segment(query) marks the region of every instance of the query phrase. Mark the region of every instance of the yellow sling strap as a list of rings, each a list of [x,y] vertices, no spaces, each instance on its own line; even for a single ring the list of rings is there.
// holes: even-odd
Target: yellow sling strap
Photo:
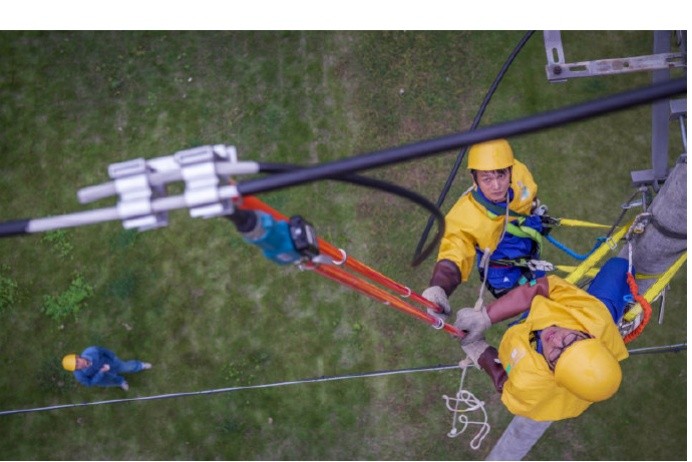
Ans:
[[[644,298],[650,303],[662,292],[669,283],[672,278],[686,261],[686,256],[687,252],[685,250],[681,255],[657,281],[648,289],[644,295]],[[625,321],[633,321],[642,311],[641,303],[636,303],[624,316]]]
[[[582,227],[607,229],[611,228],[611,226],[587,221],[574,219],[564,218],[559,218],[558,221],[559,225],[564,226]]]
[[[571,273],[564,279],[571,283],[575,284],[606,255],[609,250],[613,250],[617,244],[626,234],[629,229],[632,222],[629,223],[629,224],[620,228],[607,240],[603,243]]]
[[[567,274],[571,273],[577,269],[577,266],[567,265],[555,265],[555,269],[562,272]],[[585,276],[592,278],[596,276],[601,267],[595,267],[587,270]]]

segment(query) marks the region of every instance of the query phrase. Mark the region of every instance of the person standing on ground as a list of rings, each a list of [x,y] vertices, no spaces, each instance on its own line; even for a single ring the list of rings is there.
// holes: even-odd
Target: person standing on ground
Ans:
[[[129,385],[121,373],[133,373],[152,368],[152,364],[136,360],[123,361],[111,351],[101,346],[90,346],[80,354],[68,354],[63,358],[62,363],[64,369],[73,373],[78,382],[86,386],[119,387],[127,392]]]

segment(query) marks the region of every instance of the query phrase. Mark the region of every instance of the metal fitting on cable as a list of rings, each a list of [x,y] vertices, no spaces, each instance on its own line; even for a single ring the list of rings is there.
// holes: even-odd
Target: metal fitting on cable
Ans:
[[[123,221],[123,225],[126,229],[137,228],[141,230],[153,229],[166,226],[168,222],[167,212],[159,213],[153,213],[151,200],[165,195],[165,189],[161,187],[152,187],[149,180],[149,175],[152,171],[143,158],[111,164],[108,169],[109,176],[114,180],[115,190],[120,197],[117,207],[118,215]]]
[[[232,199],[238,196],[237,188],[229,184],[230,175],[239,174],[250,174],[259,172],[259,165],[255,162],[238,162],[236,147],[218,144],[201,146],[176,152],[172,155],[159,157],[146,160],[142,158],[111,164],[108,169],[109,175],[114,182],[83,188],[78,193],[79,202],[86,203],[113,195],[118,195],[117,214],[126,228],[137,228],[141,231],[166,226],[168,222],[168,210],[178,208],[190,208],[190,216],[206,218],[233,214],[234,210]],[[167,198],[166,184],[183,180],[185,184],[185,190],[182,196]]]
[[[173,156],[179,165],[186,185],[184,196],[192,217],[198,217],[209,218],[233,213],[233,206],[230,199],[222,199],[219,194],[220,181],[228,182],[228,175],[221,175],[217,170],[216,161],[237,161],[235,146],[216,145],[212,146],[208,145],[177,152]]]

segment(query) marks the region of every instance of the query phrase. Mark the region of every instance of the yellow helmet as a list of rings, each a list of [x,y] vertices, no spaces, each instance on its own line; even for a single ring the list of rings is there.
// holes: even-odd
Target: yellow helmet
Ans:
[[[65,356],[64,356],[62,360],[62,365],[65,370],[70,371],[75,371],[76,369],[76,363],[77,355],[75,354],[69,354]]]
[[[565,388],[578,397],[591,402],[605,401],[616,393],[622,380],[622,373],[619,363],[607,348],[603,346],[598,339],[593,338],[576,342],[564,350],[557,362],[555,368],[555,377],[557,384]]]
[[[512,148],[506,139],[497,139],[473,145],[469,150],[468,165],[469,170],[492,171],[511,167],[514,163],[514,157]]]

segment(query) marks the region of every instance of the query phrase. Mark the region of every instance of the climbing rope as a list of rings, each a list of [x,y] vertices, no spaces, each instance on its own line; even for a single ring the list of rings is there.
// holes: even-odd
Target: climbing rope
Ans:
[[[47,411],[70,408],[122,403],[140,401],[149,401],[193,396],[208,395],[256,389],[260,389],[280,387],[299,384],[327,382],[358,378],[377,377],[410,373],[441,371],[460,368],[458,364],[444,365],[393,370],[388,370],[332,376],[325,376],[296,380],[254,385],[229,387],[191,392],[181,392],[131,398],[125,398],[119,399],[47,406],[34,408],[0,411],[0,416],[7,415],[37,412]]]
[[[478,312],[484,304],[484,293],[486,289],[490,257],[491,253],[489,247],[484,250],[483,256],[481,257],[480,266],[482,270],[483,278],[479,290],[479,294],[477,299],[474,305],[474,309]]]
[[[462,368],[459,390],[453,399],[443,394],[446,408],[453,413],[452,430],[447,434],[450,438],[458,436],[464,432],[469,425],[477,425],[481,427],[475,437],[471,440],[470,445],[473,449],[478,449],[482,441],[490,430],[483,402],[479,400],[470,392],[464,389],[465,375],[469,365],[463,361],[458,364],[376,371],[372,372],[320,377],[263,384],[212,389],[192,392],[181,392],[138,397],[96,401],[0,411],[0,416],[44,412],[70,408],[85,407],[141,401],[151,401],[196,396],[201,396],[257,389],[264,389],[310,383],[328,382],[358,378],[378,377],[421,372],[434,372]],[[657,354],[671,352],[678,352],[686,350],[686,342],[671,345],[650,347],[628,350],[630,355],[647,354]],[[483,422],[469,420],[463,413],[479,411],[483,412]],[[460,429],[456,427],[457,421],[464,426]],[[459,405],[466,405],[462,410]]]
[[[450,397],[444,394],[442,397],[445,401],[446,408],[453,414],[451,431],[446,435],[451,438],[459,436],[467,429],[469,425],[479,425],[480,428],[474,438],[469,443],[472,449],[477,450],[485,437],[489,432],[491,428],[488,422],[488,417],[485,409],[484,402],[477,399],[474,394],[464,388],[464,382],[467,370],[472,364],[464,360],[459,364],[461,371],[460,385],[455,397]],[[482,421],[471,421],[466,414],[472,412],[481,411],[483,417]],[[461,430],[456,427],[457,422],[462,424]],[[460,409],[460,405],[466,406]]]

